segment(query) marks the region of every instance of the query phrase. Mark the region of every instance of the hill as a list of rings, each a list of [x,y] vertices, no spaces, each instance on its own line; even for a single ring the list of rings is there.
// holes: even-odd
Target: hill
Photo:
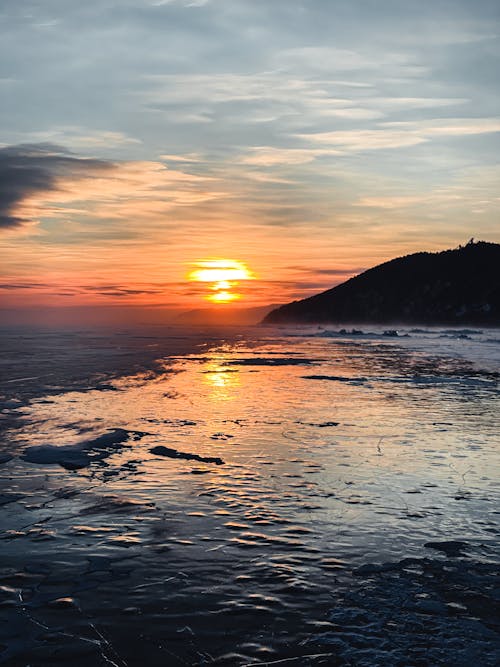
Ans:
[[[249,325],[258,324],[271,310],[276,309],[276,304],[266,306],[245,308],[239,307],[218,306],[211,308],[204,308],[186,311],[178,315],[174,324],[185,325],[206,325],[215,326],[238,325],[244,326]]]
[[[500,325],[500,244],[471,241],[467,245],[437,253],[421,252],[397,258],[374,267],[333,288],[309,298],[287,304],[270,312],[262,321],[269,324],[286,323],[400,323],[444,324],[454,325],[469,324]]]

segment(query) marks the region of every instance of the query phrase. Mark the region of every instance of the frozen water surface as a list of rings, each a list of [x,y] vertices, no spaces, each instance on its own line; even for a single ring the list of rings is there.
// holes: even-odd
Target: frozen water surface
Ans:
[[[0,600],[0,660],[13,665],[141,665],[270,664],[383,665],[496,665],[500,659],[498,639],[498,482],[500,331],[492,330],[407,329],[400,331],[336,329],[258,328],[211,333],[162,330],[122,333],[4,334],[2,397]]]

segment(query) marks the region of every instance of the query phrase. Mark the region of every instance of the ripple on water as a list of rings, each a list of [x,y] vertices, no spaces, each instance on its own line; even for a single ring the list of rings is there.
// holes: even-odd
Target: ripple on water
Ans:
[[[429,645],[435,664],[447,664],[440,642],[453,647],[454,655],[474,658],[468,664],[492,665],[494,576],[489,562],[498,559],[492,544],[499,531],[492,463],[499,422],[493,378],[476,376],[457,362],[387,344],[357,341],[296,338],[293,355],[289,338],[255,350],[243,340],[203,350],[203,356],[161,362],[162,371],[114,381],[112,391],[103,377],[91,390],[61,394],[25,407],[18,431],[12,431],[13,453],[1,454],[3,535],[0,569],[0,612],[10,620],[0,625],[0,643],[19,664],[70,662],[76,666],[124,661],[130,664],[252,664],[320,655],[325,664],[364,664],[367,655],[387,666],[393,657],[423,661],[419,647]],[[81,457],[86,466],[53,466],[67,456]],[[305,366],[314,366],[315,375],[304,379]],[[56,600],[76,600],[73,605],[49,605]],[[117,442],[98,438],[115,433]]]

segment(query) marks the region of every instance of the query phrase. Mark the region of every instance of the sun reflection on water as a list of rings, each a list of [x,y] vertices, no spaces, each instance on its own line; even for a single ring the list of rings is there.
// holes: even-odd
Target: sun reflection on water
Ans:
[[[204,384],[209,386],[212,390],[207,394],[207,398],[213,401],[226,400],[233,400],[235,397],[234,388],[241,386],[241,380],[238,371],[227,366],[227,362],[229,359],[229,355],[223,355],[209,360],[205,363],[202,371]]]

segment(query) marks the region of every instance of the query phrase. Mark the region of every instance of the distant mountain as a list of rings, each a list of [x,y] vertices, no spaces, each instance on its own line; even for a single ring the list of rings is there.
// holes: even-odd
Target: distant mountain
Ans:
[[[277,307],[276,303],[266,306],[248,308],[225,306],[218,306],[210,308],[190,310],[179,314],[175,320],[175,324],[190,325],[212,325],[216,326],[231,325],[249,325],[258,324],[264,316]]]
[[[308,298],[285,305],[269,313],[262,322],[271,324],[286,323],[409,323],[461,325],[466,324],[500,325],[500,244],[471,241],[467,245],[437,253],[422,252],[394,259],[370,269],[329,290]]]

